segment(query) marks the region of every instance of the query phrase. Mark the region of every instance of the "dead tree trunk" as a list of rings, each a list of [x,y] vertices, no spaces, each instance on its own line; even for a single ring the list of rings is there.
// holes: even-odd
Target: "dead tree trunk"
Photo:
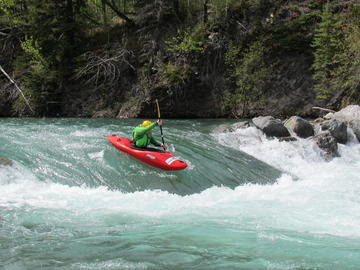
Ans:
[[[204,0],[203,9],[203,20],[204,24],[207,24],[208,20],[208,3],[211,1],[209,0]]]
[[[116,5],[114,1],[115,0],[102,0],[105,5],[106,5],[116,13],[118,17],[122,18],[124,20],[128,23],[132,25],[135,25],[135,22],[128,17],[122,12],[120,10]]]
[[[5,71],[0,64],[0,71],[8,78],[11,83],[13,83],[16,88],[20,93],[24,100],[26,104],[32,113],[34,114],[34,112],[31,106],[30,105],[29,101],[27,100],[22,91],[18,85],[16,83]]]

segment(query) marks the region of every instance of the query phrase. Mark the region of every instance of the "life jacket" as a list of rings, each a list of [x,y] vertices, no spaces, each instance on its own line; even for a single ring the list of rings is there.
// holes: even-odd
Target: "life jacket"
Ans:
[[[132,133],[132,140],[134,145],[140,147],[147,147],[150,143],[151,139],[151,135],[146,133],[141,137],[139,138],[135,138],[135,128]]]

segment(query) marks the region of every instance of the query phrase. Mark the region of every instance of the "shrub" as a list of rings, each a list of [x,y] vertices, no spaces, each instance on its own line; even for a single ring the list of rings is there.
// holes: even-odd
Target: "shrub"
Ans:
[[[240,60],[236,61],[236,57],[239,52],[239,48],[231,44],[230,45],[226,54],[226,62],[232,69],[231,77],[236,86],[236,90],[232,93],[226,93],[224,96],[224,102],[223,107],[229,109],[234,113],[241,107],[243,117],[247,112],[247,108],[250,102],[260,101],[264,93],[264,87],[270,76],[269,68],[265,62],[265,58],[267,50],[264,43],[265,41],[261,39],[252,43],[249,48],[244,51]]]

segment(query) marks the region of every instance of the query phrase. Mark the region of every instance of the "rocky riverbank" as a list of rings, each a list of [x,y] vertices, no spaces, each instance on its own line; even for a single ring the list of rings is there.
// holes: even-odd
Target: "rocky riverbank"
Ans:
[[[310,142],[314,142],[321,150],[321,154],[326,161],[340,156],[338,150],[338,144],[346,144],[350,142],[354,142],[359,143],[360,139],[360,105],[350,105],[345,108],[337,112],[331,113],[310,121],[298,116],[293,116],[284,120],[277,119],[272,116],[261,116],[253,118],[251,122],[245,121],[237,123],[231,126],[222,125],[217,127],[214,131],[218,133],[227,132],[233,132],[237,129],[242,128],[249,128],[250,126],[254,126],[263,132],[268,138],[272,138],[284,141],[294,141],[300,139],[306,139]]]

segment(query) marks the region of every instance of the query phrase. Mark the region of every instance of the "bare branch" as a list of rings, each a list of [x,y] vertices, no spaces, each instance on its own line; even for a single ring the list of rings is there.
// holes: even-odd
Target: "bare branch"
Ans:
[[[115,0],[102,0],[104,4],[105,4],[113,10],[117,15],[118,16],[123,19],[127,22],[133,25],[135,25],[134,21],[132,20],[123,13],[120,10],[116,5],[117,4],[113,1]]]
[[[312,107],[312,109],[315,109],[327,112],[335,113],[336,111],[329,109],[318,107]]]
[[[1,66],[0,64],[0,71],[8,78],[11,83],[13,83],[16,88],[20,93],[25,101],[25,102],[32,113],[34,113],[34,112],[31,106],[30,105],[29,101],[27,99],[24,95],[22,91],[18,85],[16,83],[5,71]]]
[[[107,85],[112,85],[116,84],[120,81],[122,72],[126,71],[126,69],[130,69],[135,70],[134,66],[128,61],[133,55],[133,53],[123,48],[119,48],[111,51],[105,51],[100,50],[93,52],[88,52],[83,55],[85,59],[86,63],[84,67],[75,75],[75,79],[85,78],[86,79],[85,83],[89,85],[94,85],[97,87]]]

